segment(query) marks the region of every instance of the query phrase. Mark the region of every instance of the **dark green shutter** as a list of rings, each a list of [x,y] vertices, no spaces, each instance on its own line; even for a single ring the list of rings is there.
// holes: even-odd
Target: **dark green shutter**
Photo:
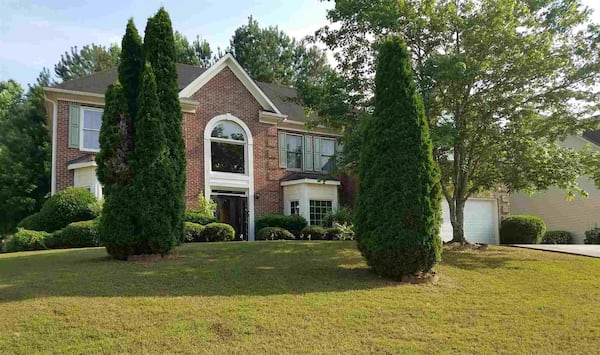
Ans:
[[[69,107],[69,122],[68,145],[69,148],[80,148],[80,106],[71,104]]]
[[[312,142],[313,140],[311,136],[305,134],[304,139],[304,170],[308,171],[312,171],[314,170],[313,163],[312,146]]]
[[[286,134],[283,132],[279,132],[278,138],[279,154],[279,167],[282,168],[287,168],[287,155],[286,138]]]

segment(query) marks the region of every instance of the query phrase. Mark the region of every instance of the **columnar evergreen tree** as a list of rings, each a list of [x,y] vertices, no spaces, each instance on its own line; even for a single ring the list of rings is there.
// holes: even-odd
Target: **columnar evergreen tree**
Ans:
[[[137,103],[140,79],[144,66],[144,60],[142,40],[132,19],[128,20],[125,34],[122,41],[122,46],[120,62],[118,68],[118,74],[119,80],[123,88],[127,99],[128,111],[128,116],[133,120],[137,115]]]
[[[173,219],[173,204],[169,202],[177,198],[173,194],[173,183],[175,179],[175,170],[171,160],[166,127],[169,123],[164,120],[164,115],[161,111],[157,89],[157,82],[151,65],[147,62],[142,76],[138,101],[138,115],[135,121],[136,128],[134,136],[135,144],[132,164],[138,227],[141,243],[139,253],[156,253],[165,254],[177,243],[178,239],[174,233],[174,224],[178,222]]]
[[[96,155],[98,180],[103,184],[105,199],[99,230],[99,235],[109,254],[118,259],[126,259],[128,255],[145,252],[148,248],[141,247],[142,243],[140,233],[135,233],[137,217],[135,211],[137,202],[134,198],[133,179],[130,164],[133,146],[133,118],[137,111],[137,97],[139,90],[139,81],[143,66],[142,43],[134,24],[131,18],[127,25],[126,32],[123,38],[120,62],[118,69],[119,77],[119,82],[109,87],[105,95],[105,107],[100,134],[100,152]]]
[[[167,145],[168,160],[172,166],[174,174],[174,184],[164,188],[174,187],[170,194],[170,198],[164,201],[172,203],[171,210],[172,225],[174,229],[172,233],[181,241],[183,240],[183,226],[185,210],[186,166],[185,145],[182,130],[182,113],[178,95],[179,91],[177,81],[175,41],[170,17],[164,8],[160,8],[156,15],[148,20],[144,41],[144,54],[146,61],[150,63],[156,75],[156,83],[161,112],[163,119]]]
[[[421,272],[428,272],[440,260],[441,242],[439,233],[440,219],[440,199],[439,174],[432,157],[432,145],[421,99],[416,92],[408,50],[400,38],[386,39],[381,45],[377,61],[375,83],[375,112],[367,125],[359,162],[359,191],[357,203],[356,230],[359,248],[369,264],[378,274],[395,279]]]

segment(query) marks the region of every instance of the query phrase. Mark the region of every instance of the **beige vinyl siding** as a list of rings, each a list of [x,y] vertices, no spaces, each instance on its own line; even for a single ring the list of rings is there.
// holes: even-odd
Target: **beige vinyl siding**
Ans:
[[[587,198],[578,196],[572,200],[568,201],[567,196],[563,190],[554,187],[544,192],[535,193],[531,196],[523,193],[512,193],[510,199],[511,215],[520,214],[537,215],[545,221],[548,230],[565,230],[574,234],[574,243],[581,244],[584,239],[584,232],[600,224],[600,191],[588,177],[583,177],[578,180],[581,187],[589,193]],[[595,150],[600,150],[597,146],[580,137],[571,136],[560,142],[562,146],[578,150],[583,149],[587,146]]]

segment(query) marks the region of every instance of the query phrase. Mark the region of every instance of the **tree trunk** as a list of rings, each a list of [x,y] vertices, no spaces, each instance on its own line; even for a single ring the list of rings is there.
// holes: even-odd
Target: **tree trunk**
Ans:
[[[451,222],[453,229],[453,238],[450,242],[457,242],[463,244],[467,243],[464,233],[464,210],[466,201],[456,199],[451,202],[455,202],[455,208],[450,208],[450,216]]]

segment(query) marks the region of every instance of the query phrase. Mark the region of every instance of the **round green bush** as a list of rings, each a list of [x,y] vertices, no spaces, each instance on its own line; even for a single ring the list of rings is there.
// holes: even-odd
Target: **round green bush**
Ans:
[[[307,226],[308,224],[305,218],[301,216],[290,216],[275,214],[268,215],[264,215],[257,218],[255,225],[255,230],[258,231],[266,227],[277,227],[285,229],[293,233],[295,232],[299,232]]]
[[[600,228],[596,227],[592,229],[585,232],[585,236],[584,243],[587,244],[600,244]]]
[[[51,234],[43,231],[37,231],[27,230],[22,228],[18,228],[17,232],[4,241],[3,246],[3,251],[6,252],[31,251],[32,250],[43,250],[47,249],[46,244],[46,240],[51,239]]]
[[[185,221],[202,225],[206,225],[210,223],[214,223],[218,220],[213,216],[207,215],[197,211],[186,211],[185,217]]]
[[[19,223],[20,225],[27,226],[34,229],[49,232],[53,232],[61,229],[73,222],[90,220],[98,217],[101,211],[102,207],[96,197],[88,189],[70,187],[66,189],[58,192],[45,202],[37,216],[33,215],[26,218]]]
[[[326,240],[327,238],[327,233],[326,229],[320,226],[306,226],[301,232],[302,238],[308,240]]]
[[[42,216],[40,212],[38,212],[26,217],[18,223],[18,227],[19,227],[30,230],[35,230],[37,231],[46,229],[44,227],[43,220]]]
[[[342,235],[342,231],[337,228],[333,227],[331,228],[327,228],[325,229],[326,233],[326,239],[329,240],[340,240]]]
[[[500,240],[501,244],[539,244],[546,231],[546,226],[543,220],[537,216],[523,215],[515,215],[502,220],[500,228]]]
[[[184,225],[184,235],[185,237],[184,242],[197,242],[206,241],[201,238],[202,231],[205,229],[203,225],[196,223],[189,222],[185,222]]]
[[[542,239],[542,244],[570,244],[572,243],[573,237],[571,233],[567,231],[547,231]]]
[[[208,223],[204,228],[201,233],[201,238],[207,241],[213,242],[218,241],[232,241],[235,237],[235,231],[233,227],[227,224],[221,223]]]
[[[287,230],[279,227],[265,227],[260,230],[256,235],[256,240],[294,240],[295,236]]]
[[[98,220],[90,220],[86,221],[80,221],[71,223],[61,230],[54,232],[52,239],[52,244],[46,245],[50,248],[71,248],[94,247],[100,246],[98,231]]]

